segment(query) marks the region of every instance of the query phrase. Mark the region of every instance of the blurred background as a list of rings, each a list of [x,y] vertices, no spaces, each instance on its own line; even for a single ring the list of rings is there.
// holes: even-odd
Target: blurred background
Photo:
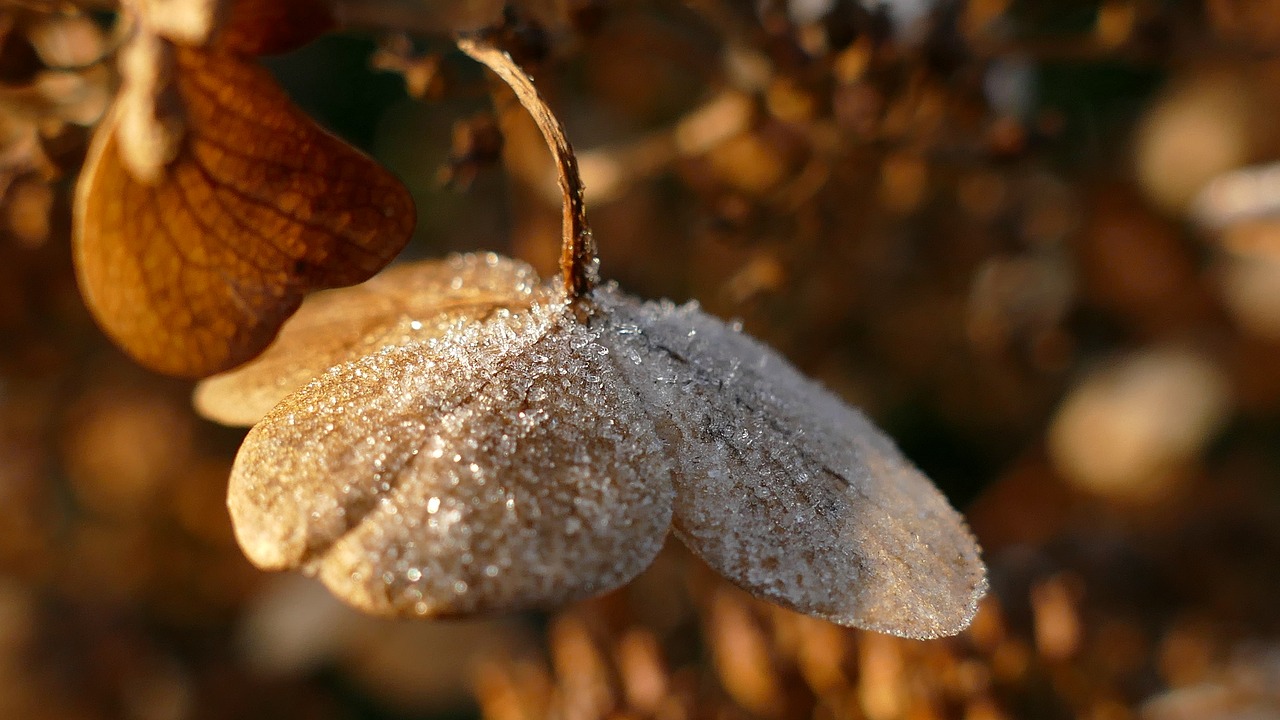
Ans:
[[[70,195],[87,140],[115,85],[110,13],[76,15],[60,3],[6,0],[0,15],[0,718],[712,718],[1092,718],[1280,718],[1280,1],[1061,0],[550,0],[512,4],[509,38],[578,147],[604,274],[640,296],[699,299],[711,313],[733,318],[878,421],[969,518],[990,563],[992,590],[971,630],[954,639],[918,643],[840,628],[760,603],[725,584],[673,542],[650,571],[619,592],[551,614],[433,623],[376,622],[346,609],[307,579],[257,572],[235,547],[224,505],[225,481],[242,433],[198,419],[189,408],[190,384],[146,373],[103,340],[77,295],[69,254]],[[494,2],[368,0],[338,3],[351,28],[267,63],[300,104],[334,131],[380,158],[413,189],[421,219],[410,257],[490,248],[554,272],[559,240],[559,197],[540,136],[505,92],[450,46],[448,33],[498,21]]]

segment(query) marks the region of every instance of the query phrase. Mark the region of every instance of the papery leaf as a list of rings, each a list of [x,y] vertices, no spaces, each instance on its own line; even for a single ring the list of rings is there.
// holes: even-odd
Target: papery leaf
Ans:
[[[443,615],[547,606],[606,591],[640,573],[660,549],[670,522],[671,496],[666,459],[646,409],[631,391],[607,380],[619,370],[590,329],[578,323],[552,291],[544,290],[535,304],[512,312],[498,306],[473,311],[438,338],[389,348],[335,368],[286,399],[251,430],[236,461],[229,486],[229,504],[240,543],[251,560],[265,569],[302,568],[319,576],[339,597],[369,612],[386,615]]]
[[[362,282],[388,263],[406,243],[415,221],[412,201],[402,184],[371,160],[317,126],[290,102],[267,72],[250,61],[228,52],[177,47],[175,81],[185,112],[186,129],[180,149],[159,180],[149,184],[134,177],[121,161],[117,133],[118,107],[96,133],[77,190],[74,247],[79,282],[88,305],[107,333],[139,362],[158,371],[181,376],[204,376],[235,366],[261,352],[308,291]]]
[[[322,292],[309,297],[281,329],[277,340],[261,355],[239,367],[200,382],[194,395],[194,403],[203,416],[228,425],[253,425],[284,398],[331,367],[348,362],[390,346],[419,342],[438,337],[456,326],[457,321],[497,307],[512,308],[528,307],[540,280],[530,266],[492,254],[475,254],[394,266],[365,283],[349,289]]]
[[[632,387],[668,416],[675,433],[667,439],[675,465],[675,530],[680,538],[718,572],[752,593],[798,611],[840,623],[919,639],[954,634],[968,625],[987,586],[978,547],[961,518],[936,489],[865,416],[803,376],[774,351],[689,304],[645,303],[604,291],[606,306],[620,332],[618,350],[632,360],[623,366]]]

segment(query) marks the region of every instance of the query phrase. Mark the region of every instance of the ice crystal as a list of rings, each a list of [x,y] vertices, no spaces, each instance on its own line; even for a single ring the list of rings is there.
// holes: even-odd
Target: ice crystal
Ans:
[[[217,420],[249,424],[274,405],[250,431],[233,468],[228,497],[238,539],[251,560],[265,569],[302,568],[356,606],[381,615],[431,616],[549,606],[623,585],[648,566],[670,529],[720,574],[760,597],[835,622],[919,639],[952,634],[966,627],[987,584],[977,545],[959,516],[932,485],[866,417],[802,375],[774,351],[692,305],[640,301],[605,283],[572,300],[558,283],[541,283],[526,265],[493,255],[470,255],[401,266],[361,287],[329,292],[307,302],[263,359],[201,385],[198,405]]]

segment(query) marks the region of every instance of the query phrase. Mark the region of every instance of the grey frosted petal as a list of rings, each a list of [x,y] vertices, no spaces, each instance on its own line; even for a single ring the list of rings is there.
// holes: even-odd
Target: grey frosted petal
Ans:
[[[641,303],[604,288],[596,294],[613,313],[613,333],[604,340],[631,362],[622,364],[635,387],[656,407],[667,408],[671,424],[664,433],[675,461],[675,531],[695,552],[734,583],[778,604],[835,622],[915,638],[954,635],[969,624],[987,584],[977,545],[961,518],[934,487],[867,418],[803,376],[775,352],[691,305],[677,308],[668,303]]]
[[[528,306],[539,283],[535,272],[527,264],[492,254],[455,255],[446,259],[411,262],[393,266],[361,285],[312,294],[283,326],[276,340],[261,356],[237,368],[206,379],[197,385],[193,399],[196,409],[207,418],[228,425],[251,426],[288,395],[332,367],[394,345],[404,345],[440,336],[460,316],[478,317],[500,306],[513,310]]]
[[[502,313],[486,322],[461,322],[436,341],[393,348],[335,368],[284,401],[250,431],[233,470],[228,498],[238,538],[250,560],[265,568],[305,568],[352,605],[382,615],[444,615],[545,606],[603,592],[624,583],[647,566],[661,546],[670,523],[672,496],[668,463],[649,416],[632,391],[607,379],[619,371],[589,330],[555,306],[539,305],[524,313]]]

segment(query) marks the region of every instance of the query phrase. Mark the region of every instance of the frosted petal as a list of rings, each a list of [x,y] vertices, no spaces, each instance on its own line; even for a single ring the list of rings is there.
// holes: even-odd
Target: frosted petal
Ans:
[[[596,293],[611,318],[612,331],[601,340],[631,362],[622,364],[633,385],[652,406],[666,409],[672,425],[665,434],[675,467],[675,532],[718,572],[747,590],[792,609],[840,623],[908,637],[925,638],[954,634],[968,625],[987,584],[977,545],[961,518],[938,491],[867,418],[802,376],[776,352],[689,305],[677,308],[669,303],[641,303],[606,287]]]
[[[526,264],[490,253],[452,256],[444,260],[419,261],[396,265],[358,286],[321,292],[308,297],[294,316],[284,324],[275,342],[259,357],[235,369],[199,382],[193,398],[197,410],[205,417],[229,425],[253,425],[286,396],[330,368],[393,345],[402,345],[437,337],[462,316],[477,317],[500,306],[513,310],[528,306],[539,281],[534,271]]]
[[[647,566],[661,546],[670,523],[672,495],[668,463],[648,413],[632,391],[614,381],[620,370],[592,331],[557,304],[541,302],[522,312],[497,311],[485,321],[461,319],[437,339],[391,348],[334,368],[284,401],[250,431],[233,469],[228,499],[238,538],[250,560],[265,568],[303,567],[356,607],[383,615],[444,615],[545,606],[599,593],[624,583]]]
[[[329,363],[334,367],[282,401],[249,433],[233,472],[229,500],[238,538],[252,561],[266,568],[299,568],[319,576],[335,593],[365,610],[386,615],[443,615],[554,604],[604,591],[626,581],[649,564],[672,520],[679,536],[720,573],[761,597],[836,622],[917,638],[953,634],[969,623],[985,585],[985,571],[965,524],[937,491],[865,417],[795,371],[781,356],[691,306],[640,302],[605,285],[581,308],[569,308],[524,265],[492,256],[462,256],[445,262],[405,265],[364,286],[317,297],[315,315],[281,338],[280,361],[266,358],[243,384],[283,396],[282,376],[297,384]]]

